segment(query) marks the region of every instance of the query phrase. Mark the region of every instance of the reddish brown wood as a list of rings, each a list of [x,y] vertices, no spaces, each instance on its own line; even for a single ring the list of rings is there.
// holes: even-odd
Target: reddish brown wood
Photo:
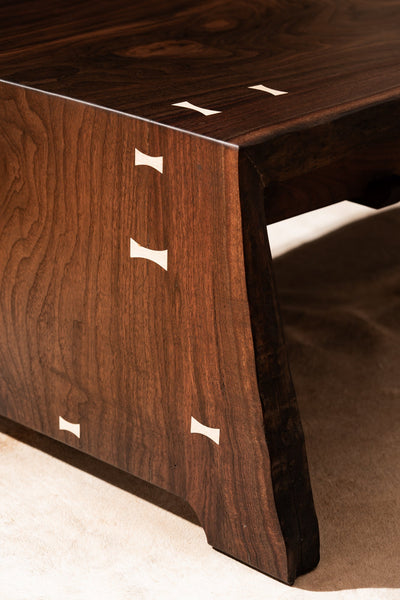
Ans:
[[[280,135],[273,135],[262,143],[245,146],[247,154],[259,173],[264,186],[266,221],[271,223],[347,199],[378,208],[396,201],[397,178],[400,174],[400,103],[391,102],[310,127],[305,125],[301,128],[289,129]]]
[[[392,99],[399,100],[400,12],[397,0],[367,0],[206,0],[198,4],[184,0],[132,2],[125,0],[99,0],[83,4],[78,0],[60,0],[50,8],[43,0],[20,0],[2,3],[0,10],[0,26],[3,34],[0,43],[0,72],[2,78],[119,110],[222,140],[240,144],[260,142],[274,133],[333,119]],[[222,112],[211,119],[171,104],[185,100]],[[290,93],[276,98],[247,87],[260,83]]]
[[[0,109],[1,219],[1,310],[0,413],[113,464],[185,498],[195,510],[212,545],[288,583],[305,568],[299,553],[304,533],[293,523],[300,508],[292,494],[285,447],[277,448],[274,440],[272,470],[258,389],[245,278],[239,191],[237,149],[132,118],[2,83]],[[153,262],[129,257],[129,237],[152,249],[168,249],[169,265],[167,272]],[[164,173],[133,164],[135,146],[148,154],[164,156]],[[220,445],[190,430],[192,416],[205,425],[220,429]],[[280,383],[267,414],[280,418],[280,404],[286,397],[286,389]],[[59,416],[81,426],[81,438],[59,429]],[[275,313],[271,291],[265,311],[272,325]],[[277,325],[269,333],[272,352],[279,341]],[[288,437],[300,424],[285,422]],[[304,454],[299,465],[308,487]],[[302,437],[294,448],[302,452]],[[309,510],[310,497],[303,496]],[[287,372],[278,378],[287,381]]]
[[[0,413],[177,494],[192,504],[213,546],[287,583],[318,562],[318,528],[314,511],[302,430],[285,350],[265,224],[347,198],[378,206],[396,200],[399,171],[400,87],[398,82],[400,1],[349,0],[338,3],[331,0],[252,2],[209,0],[197,6],[186,1],[131,3],[124,0],[57,3],[50,8],[41,0],[20,0],[0,6],[0,345]],[[147,248],[168,252],[168,270],[149,260],[130,257],[130,238]],[[135,148],[151,156],[163,156],[163,174],[146,165],[135,165]],[[191,418],[220,431],[220,444],[191,430]],[[185,101],[220,112],[209,117],[173,104]],[[80,425],[80,437],[59,428],[59,417]],[[277,97],[248,87],[259,83],[288,93]]]

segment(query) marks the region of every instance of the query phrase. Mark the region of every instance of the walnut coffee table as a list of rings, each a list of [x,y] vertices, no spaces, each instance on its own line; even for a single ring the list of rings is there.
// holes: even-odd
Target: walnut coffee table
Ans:
[[[54,2],[14,0],[0,5],[0,414],[177,494],[194,508],[212,546],[288,584],[318,563],[319,543],[303,436],[285,348],[266,229],[266,224],[348,198],[377,207],[396,201],[400,168],[400,0],[231,1],[207,0],[196,5],[187,0],[132,2],[125,1]]]

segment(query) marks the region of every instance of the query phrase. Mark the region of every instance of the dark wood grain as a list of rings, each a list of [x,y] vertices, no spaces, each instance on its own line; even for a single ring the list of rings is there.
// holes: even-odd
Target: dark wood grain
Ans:
[[[253,163],[244,149],[239,158],[245,268],[256,364],[258,386],[263,413],[265,432],[271,464],[271,472],[275,501],[286,545],[290,571],[298,576],[314,568],[319,560],[319,533],[310,484],[303,432],[289,367],[279,310],[266,227],[263,184]]]
[[[41,0],[20,0],[0,4],[0,394],[0,413],[185,498],[196,512],[213,546],[289,584],[318,562],[318,530],[312,498],[302,430],[285,349],[266,230],[266,224],[347,198],[378,207],[398,199],[400,120],[400,0],[342,0],[207,1],[196,5],[183,0],[130,3],[125,0],[89,2],[54,2],[50,7]],[[168,251],[168,271],[148,260],[130,258],[130,238],[147,248]],[[135,148],[149,155],[164,157],[164,173],[135,163]],[[220,431],[220,443],[190,431],[192,418]],[[185,101],[220,112],[209,117],[172,104]],[[81,426],[80,438],[59,428],[59,416]],[[288,93],[275,96],[248,87],[259,83]]]
[[[1,3],[0,12],[0,77],[7,80],[94,103],[233,143],[244,144],[261,141],[275,132],[331,119],[393,99],[399,102],[400,13],[398,0],[370,0],[236,0],[232,2],[209,0],[199,3],[177,0],[165,3],[155,1],[137,2],[100,0],[83,4],[76,0],[51,3],[51,7],[39,0]],[[171,105],[185,100],[223,112],[209,117]],[[288,91],[287,95],[276,97],[247,88],[260,83],[279,90]]]
[[[276,447],[270,462],[270,436],[265,433],[259,392],[246,286],[239,191],[237,150],[208,140],[19,87],[0,84],[0,163],[1,167],[0,224],[0,412],[7,417],[53,437],[181,496],[194,508],[213,546],[284,581],[292,582],[305,563],[298,550],[313,531],[300,532],[294,522],[300,506],[286,500],[293,483],[286,462],[286,448],[282,448],[282,469]],[[129,237],[152,249],[169,249],[168,272],[152,262],[129,257]],[[135,146],[148,154],[164,156],[164,173],[133,164]],[[220,444],[190,431],[191,416],[210,427],[220,428]],[[59,416],[81,427],[81,438],[59,428]],[[307,473],[298,490],[305,503],[310,502]],[[278,418],[279,404],[268,410]],[[276,379],[275,367],[266,365]],[[293,427],[286,422],[288,438]]]
[[[400,128],[400,105],[396,102],[389,102],[366,111],[359,111],[331,121],[308,127],[306,123],[301,127],[272,136],[264,142],[246,146],[246,153],[258,172],[264,187],[266,222],[271,223],[347,199],[378,208],[396,201],[396,195],[392,195],[391,191],[400,172],[399,152]]]

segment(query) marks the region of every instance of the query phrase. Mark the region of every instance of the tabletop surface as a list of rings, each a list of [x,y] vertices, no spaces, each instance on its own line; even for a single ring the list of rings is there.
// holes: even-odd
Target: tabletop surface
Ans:
[[[0,4],[0,79],[91,103],[234,144],[247,145],[261,141],[278,132],[335,118],[351,112],[400,98],[400,0],[207,0],[197,3],[186,0],[155,1],[101,0],[94,2],[69,1],[48,3],[43,0],[15,0]],[[175,105],[186,102],[214,113],[204,114],[195,109]]]

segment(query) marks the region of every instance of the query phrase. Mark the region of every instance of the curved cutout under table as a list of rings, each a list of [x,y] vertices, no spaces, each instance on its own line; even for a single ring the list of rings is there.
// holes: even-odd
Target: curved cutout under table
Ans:
[[[398,65],[400,54],[400,2],[354,0],[350,12],[346,3],[312,0],[306,3],[216,2],[163,4],[115,0],[112,13],[102,0],[90,5],[66,3],[50,15],[44,2],[0,6],[0,170],[0,413],[180,496],[192,506],[212,546],[288,584],[318,564],[319,533],[310,484],[304,438],[287,357],[266,225],[346,198],[378,208],[399,200],[400,154],[400,93]]]

